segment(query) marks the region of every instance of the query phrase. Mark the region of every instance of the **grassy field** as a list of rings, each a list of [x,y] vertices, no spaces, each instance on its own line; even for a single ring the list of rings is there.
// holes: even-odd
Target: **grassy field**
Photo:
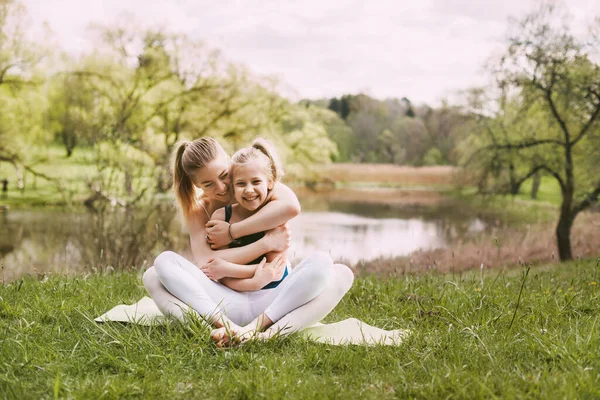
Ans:
[[[0,286],[0,397],[12,399],[37,398],[321,398],[600,398],[600,324],[600,260],[588,260],[553,266],[507,271],[495,270],[485,273],[406,275],[383,280],[372,277],[359,277],[350,292],[327,320],[334,321],[353,316],[382,328],[409,328],[414,333],[399,347],[374,346],[336,347],[313,343],[295,336],[223,351],[218,349],[207,340],[207,329],[201,326],[172,324],[164,327],[143,327],[117,323],[97,324],[92,319],[118,303],[134,302],[144,295],[139,272],[97,274],[76,278],[54,276],[40,281],[29,278]]]
[[[554,178],[550,177],[542,177],[539,189],[537,196],[537,200],[549,203],[555,205],[559,206],[562,200],[561,191],[559,183]],[[529,181],[524,182],[521,188],[521,192],[516,196],[517,198],[529,200],[531,190],[532,180],[527,180]]]
[[[94,175],[95,169],[90,162],[92,154],[90,149],[76,149],[71,157],[67,158],[63,148],[56,146],[49,146],[35,150],[39,161],[35,162],[32,167],[37,171],[53,178],[59,179],[61,184],[65,189],[63,193],[58,190],[55,184],[40,177],[36,177],[27,171],[23,172],[25,184],[23,192],[18,187],[14,167],[6,163],[0,163],[0,180],[5,178],[9,180],[7,199],[0,198],[0,204],[5,204],[9,206],[31,206],[64,205],[67,200],[81,201],[87,196],[86,179]]]
[[[450,188],[454,185],[455,181],[456,168],[451,166],[414,167],[406,166],[401,166],[390,164],[366,164],[334,163],[320,167],[320,172],[322,179],[330,182],[334,182],[338,185],[347,186],[357,185],[362,186],[368,185],[402,187],[443,188]]]
[[[24,171],[25,188],[22,192],[18,187],[14,167],[6,163],[0,163],[0,180],[5,178],[9,180],[7,199],[0,198],[0,204],[12,207],[49,206],[60,206],[80,203],[91,194],[85,183],[98,173],[94,164],[92,150],[88,148],[76,148],[72,156],[67,158],[62,147],[54,145],[34,150],[38,161],[32,164],[35,170],[59,180],[64,189],[61,193],[55,184],[28,172]],[[448,166],[414,167],[385,164],[362,164],[334,163],[319,167],[321,185],[325,188],[334,187],[341,191],[357,189],[399,188],[417,192],[412,196],[423,198],[418,192],[432,191],[445,191],[456,189],[460,177],[465,185],[465,179],[458,176],[456,167]],[[560,188],[551,178],[543,177],[537,202],[555,205],[560,204]],[[523,183],[522,193],[515,197],[528,202],[531,182]],[[385,201],[406,203],[413,200],[404,198],[400,199],[393,193],[389,193]],[[306,184],[305,180],[298,177],[288,176],[286,182],[290,184]],[[474,190],[467,185],[462,191],[466,194],[473,194]],[[438,201],[429,194],[425,202]]]

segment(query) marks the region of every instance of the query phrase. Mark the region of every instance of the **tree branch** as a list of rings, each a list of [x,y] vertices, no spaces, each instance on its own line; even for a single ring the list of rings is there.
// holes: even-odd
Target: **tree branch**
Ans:
[[[498,144],[494,144],[490,145],[480,148],[473,153],[469,158],[465,164],[466,165],[470,164],[475,158],[479,153],[489,150],[518,150],[533,147],[540,145],[551,144],[562,146],[565,144],[560,141],[552,139],[539,139],[541,140],[526,141],[518,143]]]
[[[531,169],[529,173],[528,173],[523,177],[521,179],[517,180],[517,183],[519,186],[545,167],[541,166],[535,166],[535,167]]]
[[[12,63],[14,64],[9,64],[4,68],[0,71],[0,85],[4,83],[4,78],[9,69],[14,67],[18,65],[18,63]]]
[[[570,133],[566,124],[558,112],[558,111],[551,96],[551,92],[549,91],[545,91],[546,98],[553,114],[560,126],[563,132],[565,137],[565,141],[564,143],[565,145],[569,145],[570,141]]]
[[[600,103],[598,103],[595,110],[577,136],[569,145],[574,146],[587,132],[598,117],[600,114]]]
[[[566,190],[566,185],[564,181],[558,173],[549,167],[545,165],[540,167],[540,170],[544,170],[546,171],[554,177],[559,183],[563,192]]]
[[[600,196],[600,184],[591,192],[580,202],[575,206],[573,210],[574,214],[575,215],[589,207],[598,201],[598,199]]]

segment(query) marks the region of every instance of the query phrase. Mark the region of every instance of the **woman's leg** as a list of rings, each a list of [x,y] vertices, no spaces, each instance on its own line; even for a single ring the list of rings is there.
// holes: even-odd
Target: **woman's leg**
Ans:
[[[260,338],[268,338],[274,335],[279,334],[285,335],[299,331],[320,321],[333,310],[352,286],[354,278],[354,274],[351,269],[344,265],[340,264],[333,264],[332,278],[330,278],[329,283],[319,295],[309,302],[285,315],[266,330],[260,334]]]
[[[155,260],[154,267],[159,280],[166,289],[183,303],[188,305],[210,323],[218,328],[226,325],[236,329],[238,325],[246,324],[251,319],[245,294],[236,292],[221,284],[210,280],[199,268],[183,257],[171,251],[167,251],[160,254]]]
[[[143,284],[150,295],[163,315],[183,321],[186,314],[196,312],[170,293],[161,283],[154,267],[151,267],[143,273]]]
[[[282,318],[292,311],[316,298],[325,288],[331,279],[333,264],[330,256],[323,252],[316,252],[304,260],[293,269],[291,274],[277,288],[258,291],[249,294],[250,306],[251,313],[257,316],[254,320],[237,332],[241,339],[254,335],[255,331],[261,331]]]

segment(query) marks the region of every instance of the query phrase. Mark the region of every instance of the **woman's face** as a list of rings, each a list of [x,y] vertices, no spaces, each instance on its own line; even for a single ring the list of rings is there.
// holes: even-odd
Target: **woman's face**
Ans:
[[[204,194],[213,200],[217,200],[224,203],[230,203],[231,198],[229,173],[230,167],[230,161],[228,156],[222,151],[216,158],[197,171],[193,179],[194,185],[203,190]]]

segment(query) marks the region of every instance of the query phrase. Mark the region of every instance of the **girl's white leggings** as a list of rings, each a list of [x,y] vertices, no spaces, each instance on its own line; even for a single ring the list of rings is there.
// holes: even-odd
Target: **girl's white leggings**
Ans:
[[[143,277],[144,285],[162,313],[182,320],[187,312],[197,312],[203,319],[223,314],[233,322],[241,326],[248,324],[264,312],[275,324],[269,329],[273,332],[290,333],[311,325],[321,320],[336,306],[352,284],[354,275],[349,268],[340,264],[333,264],[328,253],[318,252],[310,256],[297,265],[283,282],[275,288],[249,292],[237,292],[206,277],[198,267],[183,257],[173,252],[168,251],[158,255],[153,266],[145,272]]]

